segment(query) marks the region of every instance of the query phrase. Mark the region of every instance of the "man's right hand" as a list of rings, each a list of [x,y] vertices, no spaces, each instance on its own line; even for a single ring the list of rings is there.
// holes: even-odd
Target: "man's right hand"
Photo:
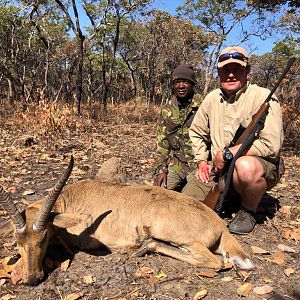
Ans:
[[[212,168],[206,161],[200,161],[197,166],[197,169],[195,175],[197,180],[204,182],[202,183],[207,183],[209,182],[209,178]]]
[[[165,188],[167,187],[167,171],[165,170],[160,170],[159,173],[156,174],[154,180],[154,185],[157,186],[161,186]]]

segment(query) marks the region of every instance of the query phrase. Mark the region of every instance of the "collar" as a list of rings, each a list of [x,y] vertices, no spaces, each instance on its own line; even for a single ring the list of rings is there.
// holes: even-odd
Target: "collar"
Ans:
[[[179,107],[179,109],[183,109],[193,105],[194,102],[193,99],[195,95],[194,93],[191,97],[184,102],[182,102],[178,101],[175,95],[173,95],[172,100],[171,100],[174,106],[175,105]]]
[[[240,96],[244,93],[245,93],[245,92],[250,84],[247,80],[247,83],[239,90],[234,94],[229,97],[228,98],[222,89],[220,89],[221,91],[220,96],[221,94],[221,96],[225,101],[229,103],[233,103],[239,100]]]

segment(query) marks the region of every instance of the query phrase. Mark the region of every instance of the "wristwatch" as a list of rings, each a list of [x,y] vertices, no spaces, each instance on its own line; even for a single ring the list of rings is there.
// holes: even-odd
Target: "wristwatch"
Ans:
[[[226,146],[222,152],[223,160],[226,162],[228,162],[232,160],[233,159],[233,155],[229,148],[227,147]]]

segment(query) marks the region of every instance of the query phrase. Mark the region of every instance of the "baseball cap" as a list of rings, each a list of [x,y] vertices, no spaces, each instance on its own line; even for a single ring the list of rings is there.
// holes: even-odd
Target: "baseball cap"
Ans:
[[[221,68],[227,64],[232,63],[237,63],[245,67],[247,66],[248,62],[248,55],[247,51],[243,48],[238,46],[231,46],[223,49],[220,54],[218,58],[218,68]]]

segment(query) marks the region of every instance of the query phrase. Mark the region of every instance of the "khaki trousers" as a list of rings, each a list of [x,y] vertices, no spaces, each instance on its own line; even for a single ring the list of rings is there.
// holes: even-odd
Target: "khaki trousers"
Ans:
[[[195,171],[187,175],[187,183],[184,187],[182,191],[185,195],[191,196],[201,201],[203,201],[210,190],[218,181],[218,177],[213,173],[211,173],[208,184],[198,181],[195,176]],[[264,170],[264,175],[263,175],[266,180],[267,184],[267,190],[272,189],[276,185],[280,178],[279,177],[277,168],[275,164],[271,163],[260,157],[256,157],[262,165]],[[228,195],[234,195],[236,191],[230,190]]]

